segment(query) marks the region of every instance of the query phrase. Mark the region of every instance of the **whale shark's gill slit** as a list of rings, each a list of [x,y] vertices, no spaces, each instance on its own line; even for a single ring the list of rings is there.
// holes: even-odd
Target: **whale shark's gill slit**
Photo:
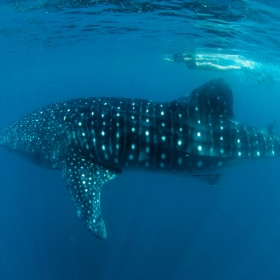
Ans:
[[[116,175],[120,173],[120,171],[109,169],[78,156],[69,155],[64,161],[63,168],[63,174],[67,187],[69,190],[78,215],[82,220],[86,228],[94,235],[99,238],[103,239],[107,238],[106,228],[101,214],[100,203],[100,194],[102,186],[105,182],[116,177]]]

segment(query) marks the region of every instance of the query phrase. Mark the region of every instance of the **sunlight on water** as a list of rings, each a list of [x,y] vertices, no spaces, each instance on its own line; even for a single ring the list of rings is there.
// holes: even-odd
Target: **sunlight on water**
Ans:
[[[185,279],[194,280],[279,279],[280,225],[279,160],[259,159],[264,155],[275,156],[278,150],[271,140],[279,141],[280,105],[280,56],[279,49],[280,11],[278,0],[165,0],[161,1],[123,0],[1,0],[0,5],[0,81],[0,131],[35,109],[73,98],[101,98],[112,113],[112,105],[106,98],[134,98],[147,100],[149,107],[139,110],[146,115],[141,120],[146,129],[139,129],[135,112],[129,119],[134,126],[123,126],[119,111],[111,120],[88,124],[109,128],[100,132],[104,161],[110,157],[109,151],[118,151],[127,146],[131,151],[124,154],[128,166],[138,157],[144,168],[152,168],[156,161],[147,162],[150,154],[159,159],[158,168],[163,170],[173,167],[166,162],[171,158],[178,167],[192,159],[191,152],[184,150],[184,156],[176,157],[176,152],[158,152],[149,145],[153,140],[165,146],[172,143],[182,149],[190,143],[184,135],[188,128],[185,115],[191,115],[184,107],[178,114],[174,114],[174,105],[179,100],[184,104],[192,91],[212,79],[224,78],[233,92],[233,101],[222,100],[220,95],[215,96],[212,111],[199,115],[209,104],[209,97],[200,99],[192,109],[198,116],[194,121],[196,130],[189,133],[195,140],[193,146],[197,153],[220,156],[214,159],[199,159],[194,162],[195,171],[204,168],[207,163],[215,166],[215,174],[176,177],[165,174],[126,172],[102,186],[102,196],[94,201],[102,204],[102,211],[109,237],[107,241],[98,240],[88,233],[76,215],[60,172],[50,171],[38,168],[0,149],[0,220],[2,227],[0,234],[0,280],[43,280],[100,280]],[[62,127],[54,121],[60,119],[66,122],[75,115],[58,110],[58,115],[52,115],[50,125],[38,136],[38,120],[25,122],[26,129],[35,133],[33,139],[26,133],[26,146],[32,148],[32,140],[38,143],[52,130],[62,151],[70,137],[60,138],[56,131]],[[93,173],[94,155],[87,151],[101,140],[92,136],[94,131],[87,127],[79,136],[89,140],[81,151],[92,159],[89,171]],[[124,131],[134,133],[141,130],[147,146],[130,139],[123,141],[121,136]],[[170,102],[170,110],[161,106],[157,117],[170,119],[156,122],[152,104],[164,104]],[[235,152],[236,159],[226,170],[228,147]],[[246,124],[242,133],[247,136],[228,137],[240,124]],[[36,149],[46,157],[54,158],[58,150],[45,156],[45,142]],[[134,101],[122,111],[134,112],[137,108]],[[108,135],[115,135],[119,142],[106,144]],[[84,112],[76,116],[82,119],[75,124],[82,128]],[[212,129],[214,116],[218,118],[217,132]],[[16,136],[10,135],[11,149],[15,147]],[[239,158],[247,156],[257,157],[255,162]],[[155,138],[155,127],[165,133]],[[222,104],[223,112],[217,116],[218,104]],[[112,133],[112,121],[119,131]],[[114,164],[120,164],[120,158],[114,156]],[[77,209],[81,216],[91,214]],[[262,132],[256,135],[255,127],[260,128]],[[88,113],[96,116],[100,109]],[[213,140],[207,145],[207,134]],[[201,127],[206,119],[209,127]],[[169,137],[175,130],[177,137]],[[89,221],[94,224],[98,221],[94,218]],[[221,183],[215,186],[221,175]],[[244,149],[246,142],[250,151]],[[262,140],[262,149],[257,149]],[[209,87],[206,94],[214,89]]]

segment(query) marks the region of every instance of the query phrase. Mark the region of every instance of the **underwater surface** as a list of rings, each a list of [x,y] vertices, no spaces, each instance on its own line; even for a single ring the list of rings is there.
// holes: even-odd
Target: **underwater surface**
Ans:
[[[228,1],[80,1],[76,0],[28,1],[2,0],[0,4],[0,59],[0,127],[1,131],[29,112],[54,102],[80,97],[128,97],[150,99],[156,101],[170,101],[188,95],[194,89],[213,78],[225,78],[232,88],[234,100],[233,109],[237,121],[256,127],[266,129],[274,120],[276,133],[280,133],[279,125],[280,119],[280,4],[277,0],[262,1],[244,0]],[[95,238],[83,226],[75,211],[61,172],[40,168],[1,149],[0,154],[1,177],[0,182],[0,279],[7,280],[92,279],[96,280],[127,279],[188,279],[193,280],[280,279],[280,162],[279,158],[235,161],[231,168],[223,171],[219,186],[212,186],[193,177],[138,171],[126,172],[105,184],[101,197],[102,211],[108,234],[106,241]],[[174,54],[191,54],[202,61],[217,63],[222,67],[235,66],[235,71],[215,71],[211,69],[193,69],[181,61],[174,61]]]

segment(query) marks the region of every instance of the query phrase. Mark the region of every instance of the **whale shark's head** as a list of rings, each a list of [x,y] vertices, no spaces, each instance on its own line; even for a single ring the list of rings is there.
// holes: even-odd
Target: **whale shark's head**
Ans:
[[[61,124],[58,123],[59,116],[55,115],[54,110],[50,110],[49,106],[30,113],[3,131],[0,135],[0,146],[6,147],[9,152],[25,158],[41,166],[49,168],[60,168],[60,163],[63,156],[67,151],[64,150],[69,146],[64,143],[69,140],[65,128],[61,130]]]

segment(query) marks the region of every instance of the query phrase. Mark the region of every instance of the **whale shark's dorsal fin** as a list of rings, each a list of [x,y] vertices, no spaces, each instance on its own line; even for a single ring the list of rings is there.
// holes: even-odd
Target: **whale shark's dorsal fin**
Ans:
[[[225,79],[219,78],[218,79],[214,79],[206,83],[192,91],[190,95],[178,99],[179,102],[187,103],[189,108],[189,115],[192,116],[203,115],[202,120],[211,117],[211,119],[220,118],[226,118],[230,119],[234,118],[233,109],[233,96],[232,91]]]
[[[275,135],[275,128],[277,124],[278,123],[274,120],[273,122],[268,125],[267,130],[268,134],[273,135]]]
[[[63,175],[72,198],[78,215],[82,220],[86,228],[94,235],[99,238],[103,239],[107,238],[106,228],[101,214],[100,203],[100,194],[103,184],[107,181],[116,177],[116,175],[121,173],[121,171],[110,169],[94,163],[87,159],[80,157],[73,153],[65,158],[63,166]]]

